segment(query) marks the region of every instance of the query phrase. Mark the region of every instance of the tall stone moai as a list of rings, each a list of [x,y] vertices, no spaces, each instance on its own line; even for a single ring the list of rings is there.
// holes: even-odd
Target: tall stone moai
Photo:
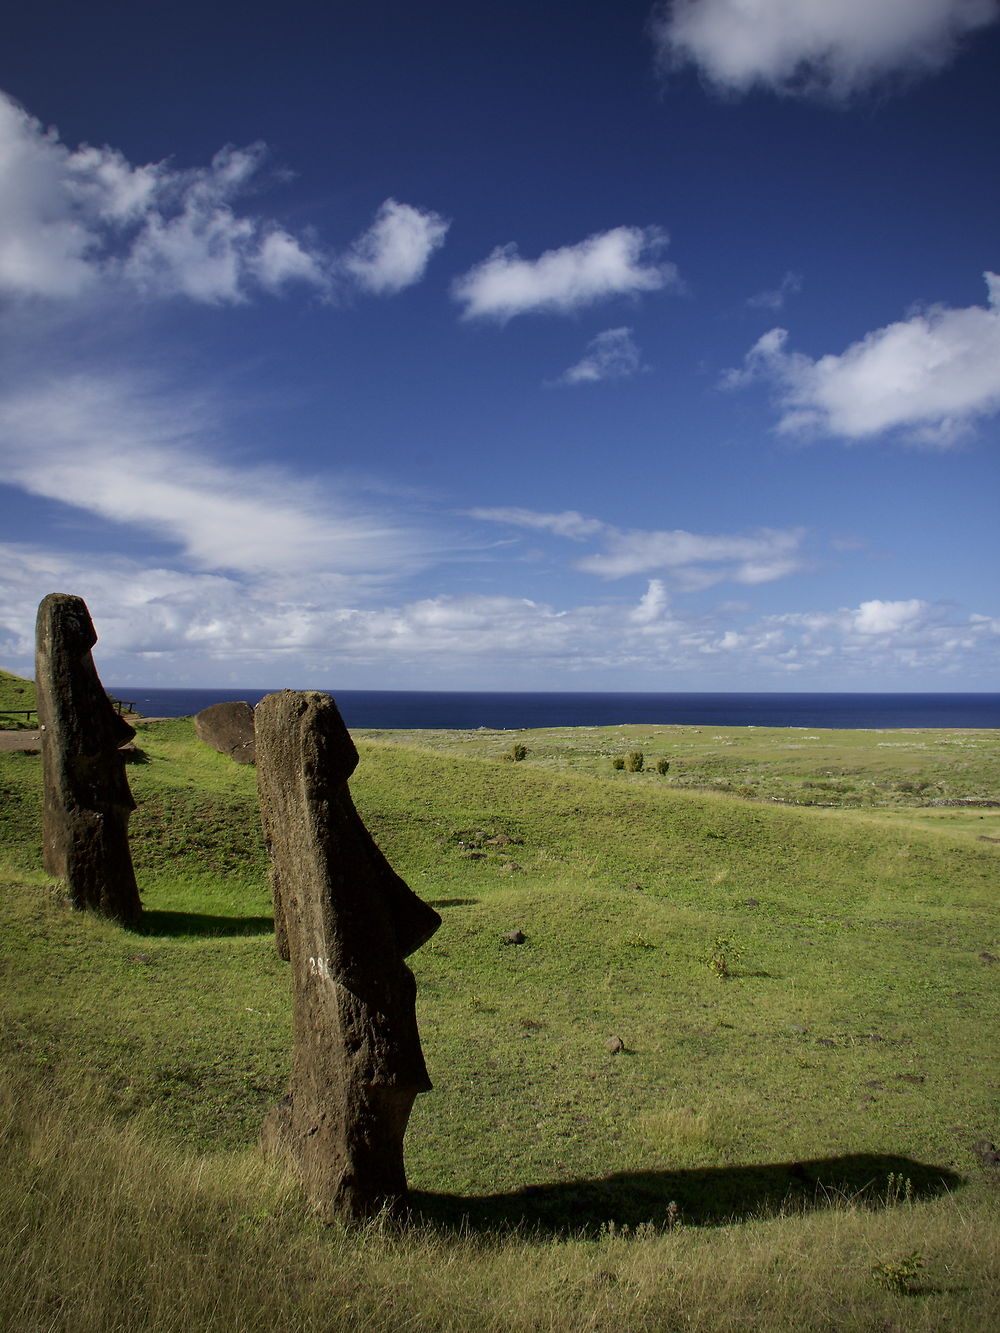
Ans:
[[[134,736],[134,730],[117,714],[101,684],[90,651],[98,639],[86,604],[80,597],[50,593],[39,605],[36,626],[36,698],[41,737],[44,783],[43,816],[43,862],[47,872],[65,882],[72,907],[97,911],[126,925],[136,925],[142,911],[128,843],[128,821],[135,804],[130,791],[120,747]]]
[[[257,772],[263,830],[270,855],[277,949],[292,965],[293,1021],[292,1073],[287,1094],[263,1122],[261,1141],[266,1153],[289,1160],[316,1209],[327,1221],[361,1219],[384,1209],[401,1210],[407,1197],[402,1143],[415,1095],[430,1088],[416,1024],[414,977],[403,960],[437,930],[441,918],[397,876],[373,841],[354,806],[347,784],[359,758],[333,699],[323,693],[286,691],[264,697],[255,710]]]

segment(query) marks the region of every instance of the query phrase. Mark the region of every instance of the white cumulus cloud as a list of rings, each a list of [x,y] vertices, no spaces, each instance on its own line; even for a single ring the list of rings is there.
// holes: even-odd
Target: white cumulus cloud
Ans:
[[[928,603],[920,599],[908,599],[899,601],[872,600],[861,603],[854,615],[853,626],[860,633],[868,635],[880,635],[893,634],[905,628],[914,626],[925,616],[929,609]]]
[[[655,259],[667,245],[667,234],[657,227],[642,228],[622,226],[591,236],[580,243],[546,251],[534,261],[521,258],[514,243],[496,248],[490,256],[453,282],[452,294],[463,306],[463,318],[491,318],[503,322],[524,313],[567,313],[607,299],[660,289],[678,282],[676,266]]]
[[[652,32],[662,66],[670,70],[691,63],[715,86],[724,92],[745,93],[757,85],[782,93],[824,94],[842,99],[891,75],[911,76],[940,68],[953,57],[957,44],[966,35],[994,22],[999,12],[995,0],[672,0],[653,11]]]
[[[1000,410],[1000,276],[987,272],[988,305],[953,309],[937,305],[870,333],[838,355],[830,354],[815,360],[787,349],[787,330],[771,329],[753,346],[740,370],[726,372],[723,387],[738,387],[759,378],[775,386],[782,412],[778,428],[787,433],[806,432],[859,439],[899,429],[920,442],[947,445],[969,428],[976,419]]]
[[[583,384],[630,377],[642,368],[641,353],[632,336],[632,329],[628,327],[607,329],[597,335],[589,342],[581,360],[566,370],[556,383],[571,385]]]
[[[117,555],[54,552],[28,545],[0,544],[0,654],[7,666],[30,673],[35,613],[40,598],[50,591],[71,592],[86,598],[100,636],[95,655],[105,683],[176,684],[363,688],[373,677],[401,688],[468,688],[473,681],[485,688],[546,688],[554,678],[603,680],[609,688],[709,689],[786,688],[793,677],[797,688],[914,688],[914,681],[975,680],[986,690],[994,675],[1000,620],[937,602],[868,602],[856,607],[763,615],[732,609],[680,611],[671,607],[663,581],[652,579],[638,603],[625,600],[563,605],[509,595],[433,595],[387,605],[358,597],[363,584],[331,585],[327,579],[276,578],[266,573],[244,577],[151,564]]]
[[[362,288],[377,294],[394,293],[417,282],[422,278],[431,256],[444,242],[450,224],[436,213],[423,211],[390,198],[382,204],[371,227],[353,245],[344,259],[344,266]]]
[[[371,227],[341,256],[290,232],[276,221],[240,210],[238,199],[260,183],[267,152],[263,144],[220,149],[208,166],[182,170],[164,162],[133,166],[113,147],[69,147],[10,98],[0,92],[0,291],[11,295],[69,299],[104,284],[155,298],[181,297],[211,305],[243,302],[261,290],[274,294],[297,282],[327,297],[348,288],[391,294],[420,280],[432,251],[442,244],[448,225],[439,216],[390,199],[381,204]]]

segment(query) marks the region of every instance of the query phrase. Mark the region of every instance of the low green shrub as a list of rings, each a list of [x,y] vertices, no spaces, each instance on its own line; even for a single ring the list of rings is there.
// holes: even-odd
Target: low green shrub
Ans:
[[[636,750],[629,752],[625,760],[625,767],[628,772],[641,772],[644,767],[644,755],[642,751]]]

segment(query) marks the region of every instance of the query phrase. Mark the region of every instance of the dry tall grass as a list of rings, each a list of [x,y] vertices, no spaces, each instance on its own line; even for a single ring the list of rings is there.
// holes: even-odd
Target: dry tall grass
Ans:
[[[994,1332],[1000,1322],[1000,1209],[986,1197],[972,1206],[957,1196],[872,1210],[842,1198],[821,1212],[702,1229],[681,1227],[666,1234],[608,1232],[596,1240],[446,1232],[379,1224],[353,1230],[323,1227],[303,1212],[296,1193],[252,1152],[203,1156],[166,1147],[138,1120],[115,1124],[85,1090],[61,1105],[44,1104],[20,1087],[7,1085],[0,1117],[0,1327],[29,1333],[175,1333],[260,1333],[287,1330],[317,1333],[364,1329],[609,1331],[696,1330],[713,1333],[829,1329]],[[924,1261],[918,1277],[894,1291],[877,1282],[872,1271],[914,1253]]]

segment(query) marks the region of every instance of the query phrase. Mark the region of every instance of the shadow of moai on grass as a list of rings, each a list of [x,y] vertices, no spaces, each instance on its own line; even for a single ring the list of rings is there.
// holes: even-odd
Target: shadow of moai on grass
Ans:
[[[142,910],[128,843],[128,822],[134,805],[119,748],[134,736],[134,730],[118,715],[101,684],[90,651],[98,639],[85,601],[77,596],[50,593],[39,605],[36,626],[36,691],[43,766],[43,863],[47,872],[65,882],[72,907],[93,910],[131,927],[138,923]]]
[[[332,698],[322,693],[285,691],[265,697],[256,708],[257,775],[264,837],[270,853],[277,949],[292,965],[293,1019],[292,1071],[288,1093],[266,1118],[260,1139],[267,1154],[288,1160],[314,1206],[326,1220],[355,1220],[404,1206],[407,1197],[402,1141],[415,1096],[430,1088],[415,1018],[415,981],[403,959],[431,937],[440,924],[440,915],[413,893],[388,864],[359,817],[346,785],[359,757]]]

